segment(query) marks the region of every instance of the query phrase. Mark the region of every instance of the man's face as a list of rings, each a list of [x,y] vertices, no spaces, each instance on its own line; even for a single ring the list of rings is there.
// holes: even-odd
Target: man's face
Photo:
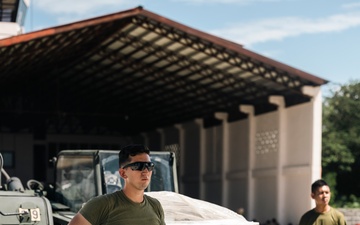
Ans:
[[[315,201],[316,205],[324,205],[322,206],[328,205],[331,197],[331,194],[329,186],[325,186],[327,185],[320,187],[314,192],[316,193],[312,193],[311,196]]]
[[[151,179],[152,171],[150,171],[146,168],[145,167],[143,171],[136,170],[132,170],[131,167],[126,167],[124,170],[123,168],[119,169],[120,174],[125,180],[128,187],[134,188],[138,190],[145,190],[149,184]],[[128,164],[136,162],[150,162],[150,157],[147,153],[144,153],[131,157],[131,161]]]

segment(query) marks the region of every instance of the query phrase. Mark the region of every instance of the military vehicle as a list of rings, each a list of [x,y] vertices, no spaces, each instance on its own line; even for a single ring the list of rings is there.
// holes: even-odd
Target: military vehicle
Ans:
[[[44,197],[43,193],[33,190],[33,184],[37,185],[38,183],[31,180],[27,181],[28,189],[24,189],[23,185],[18,177],[10,177],[7,173],[3,167],[3,157],[0,152],[0,168],[1,172],[0,177],[0,224],[12,225],[19,224],[26,224],[49,225],[53,225],[52,209],[50,203],[48,199]],[[4,187],[1,178],[3,175],[5,178]]]

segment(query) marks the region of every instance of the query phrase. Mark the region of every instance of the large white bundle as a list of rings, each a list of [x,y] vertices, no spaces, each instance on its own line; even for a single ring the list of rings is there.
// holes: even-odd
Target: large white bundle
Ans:
[[[161,191],[159,192],[146,192],[146,194],[159,200],[163,207],[165,214],[166,225],[196,224],[199,225],[211,224],[222,225],[258,225],[258,222],[252,222],[248,221],[242,216],[238,214],[233,211],[221,206],[212,203],[182,195],[174,192]]]

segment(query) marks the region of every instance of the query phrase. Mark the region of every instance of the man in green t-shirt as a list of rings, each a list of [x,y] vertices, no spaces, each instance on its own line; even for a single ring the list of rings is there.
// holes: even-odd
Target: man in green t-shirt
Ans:
[[[315,208],[310,210],[303,215],[300,220],[299,225],[347,225],[343,214],[339,211],[329,205],[330,200],[331,196],[330,188],[327,183],[323,180],[317,180],[312,184],[311,189],[311,196],[315,202]]]
[[[110,194],[95,197],[86,203],[79,211],[70,222],[69,225],[143,225],[165,225],[163,208],[158,200],[143,194],[149,184],[154,166],[154,165],[150,160],[150,151],[146,146],[140,145],[129,145],[120,150],[119,155],[119,173],[125,182],[123,189]]]

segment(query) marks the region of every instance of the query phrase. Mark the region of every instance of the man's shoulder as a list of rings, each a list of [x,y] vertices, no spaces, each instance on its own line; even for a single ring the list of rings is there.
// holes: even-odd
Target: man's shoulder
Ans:
[[[144,194],[144,197],[147,201],[148,202],[154,207],[158,207],[162,205],[161,204],[159,200],[155,198],[148,195]]]
[[[330,209],[332,212],[334,214],[338,216],[344,216],[344,214],[339,210],[335,208],[331,207]]]
[[[95,196],[87,202],[91,202],[93,204],[98,204],[105,203],[107,204],[112,201],[115,201],[117,195],[118,195],[116,192],[112,193],[101,195]]]
[[[159,200],[146,194],[144,194],[144,199],[145,197],[148,201],[155,202],[159,202]]]
[[[316,214],[316,212],[314,208],[312,209],[311,209],[304,213],[302,217],[306,217],[310,215]]]
[[[313,224],[308,222],[312,220],[310,219],[314,217],[315,210],[313,209],[312,209],[308,211],[303,214],[300,219],[299,224],[300,225],[304,225]]]

